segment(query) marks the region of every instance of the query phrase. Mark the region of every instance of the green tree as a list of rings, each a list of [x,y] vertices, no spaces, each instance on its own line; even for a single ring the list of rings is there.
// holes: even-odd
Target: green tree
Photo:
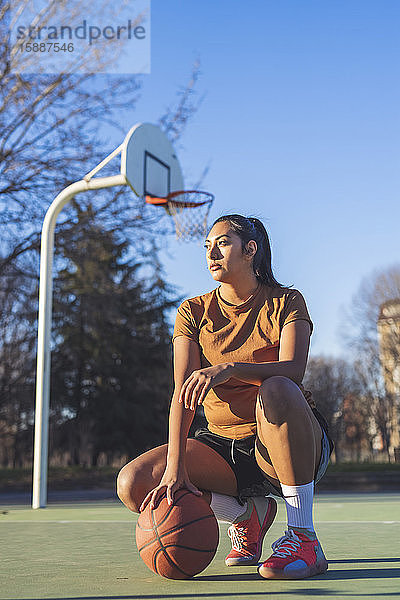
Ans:
[[[59,272],[54,285],[54,315],[52,375],[52,421],[51,454],[68,452],[70,463],[95,465],[101,453],[105,454],[108,462],[121,455],[133,456],[145,449],[164,442],[172,376],[171,371],[170,340],[166,311],[177,303],[171,290],[162,279],[157,259],[152,265],[137,264],[129,256],[129,244],[110,230],[106,230],[96,221],[94,212],[90,208],[79,214],[78,225],[64,231],[58,242],[65,265]]]
[[[28,278],[16,269],[9,266],[2,275],[0,291],[0,464],[5,467],[13,467],[22,466],[32,458],[33,422],[34,371],[35,361],[36,335],[31,323],[35,323],[36,314],[32,306],[32,296],[36,290],[36,281]]]

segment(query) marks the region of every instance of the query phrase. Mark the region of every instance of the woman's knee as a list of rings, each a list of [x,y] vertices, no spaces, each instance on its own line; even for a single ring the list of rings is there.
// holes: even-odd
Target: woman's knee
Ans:
[[[161,447],[145,453],[133,460],[122,468],[117,477],[117,495],[126,506],[131,510],[135,512],[139,512],[139,508],[144,498],[149,491],[158,484],[160,480],[165,467],[164,449]]]
[[[141,473],[142,470],[138,458],[123,467],[118,474],[117,479],[117,494],[121,501],[129,508],[135,512],[137,512],[141,502],[138,496],[138,488],[140,487]]]
[[[301,393],[298,387],[293,381],[286,377],[282,376],[274,376],[265,380],[262,384],[259,389],[256,414],[258,419],[266,418],[272,424],[280,424],[285,421],[288,411],[292,409],[299,393]]]

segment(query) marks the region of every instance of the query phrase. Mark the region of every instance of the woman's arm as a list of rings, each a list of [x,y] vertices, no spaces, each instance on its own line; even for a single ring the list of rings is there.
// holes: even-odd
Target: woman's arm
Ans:
[[[200,491],[191,483],[188,477],[185,463],[186,453],[186,445],[189,429],[194,417],[194,413],[186,410],[178,400],[183,383],[191,374],[195,370],[200,368],[201,364],[199,346],[193,341],[182,336],[178,336],[174,342],[174,391],[171,402],[169,416],[169,436],[166,468],[159,484],[146,495],[139,510],[142,511],[149,502],[151,507],[155,506],[161,493],[165,491],[169,505],[173,503],[174,492],[181,488],[185,487],[197,495],[201,495]]]
[[[260,386],[264,380],[272,376],[284,376],[289,378],[298,384],[302,382],[307,362],[311,329],[308,321],[302,320],[298,320],[290,323],[283,327],[280,340],[279,360],[277,361],[262,363],[233,363],[233,367],[231,371],[231,376],[242,381]]]
[[[201,404],[209,390],[233,378],[256,385],[261,385],[264,380],[273,376],[286,376],[298,384],[301,383],[305,370],[307,361],[311,328],[309,323],[304,320],[298,320],[283,326],[280,341],[279,361],[260,363],[243,363],[239,362],[225,363],[202,369],[195,370],[184,383],[181,389],[179,401],[189,408],[194,410],[197,404]]]
[[[167,459],[169,465],[177,468],[181,464],[185,465],[185,454],[187,438],[190,426],[194,417],[193,413],[184,410],[183,405],[178,401],[182,387],[186,379],[196,370],[200,369],[201,365],[200,352],[199,346],[193,341],[183,336],[178,336],[174,341],[174,379],[175,385],[170,408],[169,419],[169,431],[168,454]]]

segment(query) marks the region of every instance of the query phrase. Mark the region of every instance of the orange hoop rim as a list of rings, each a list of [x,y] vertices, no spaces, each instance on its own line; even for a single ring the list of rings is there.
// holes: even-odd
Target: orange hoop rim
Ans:
[[[168,204],[173,204],[177,206],[181,206],[183,208],[193,208],[202,206],[209,203],[213,202],[214,196],[212,193],[199,190],[181,190],[172,192],[165,197],[159,197],[148,194],[145,195],[145,202],[154,206],[168,206]],[[187,195],[199,195],[204,199],[201,201],[195,201],[175,200],[179,196],[185,196]]]

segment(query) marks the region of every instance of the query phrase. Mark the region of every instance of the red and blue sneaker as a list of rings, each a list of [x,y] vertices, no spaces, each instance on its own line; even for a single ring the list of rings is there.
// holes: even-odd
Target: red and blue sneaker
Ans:
[[[232,550],[226,557],[225,562],[227,566],[242,566],[255,565],[259,562],[262,550],[262,546],[264,537],[274,520],[277,510],[277,506],[276,502],[273,498],[257,497],[247,499],[248,506],[246,512],[237,519],[228,529],[228,534],[232,543]]]
[[[300,579],[310,577],[327,571],[328,567],[328,563],[326,559],[321,546],[314,532],[308,530],[295,528],[286,531],[284,536],[280,538],[272,544],[273,553],[258,569],[259,574],[264,578],[269,579]]]

